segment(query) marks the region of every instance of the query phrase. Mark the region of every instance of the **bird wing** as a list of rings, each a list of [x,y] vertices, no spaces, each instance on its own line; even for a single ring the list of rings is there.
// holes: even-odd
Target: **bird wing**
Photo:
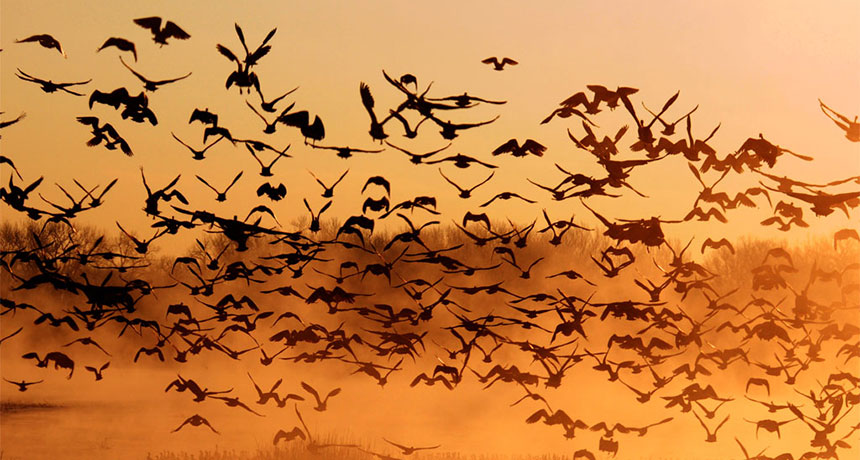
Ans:
[[[410,448],[406,446],[401,445],[388,440],[384,438],[383,438],[386,442],[400,449],[405,451],[410,450]]]
[[[193,73],[191,72],[190,72],[183,76],[170,79],[155,81],[153,83],[158,85],[171,83],[174,82],[182,80],[188,77]]]
[[[308,384],[304,382],[301,382],[301,384],[302,388],[313,396],[317,400],[318,404],[321,404],[321,400],[320,400],[318,392],[312,387]]]
[[[376,117],[373,111],[374,106],[375,102],[370,90],[369,86],[362,81],[360,84],[360,93],[363,105],[366,109],[375,123]]]
[[[491,154],[495,156],[505,153],[513,152],[520,147],[518,141],[515,139],[511,139],[495,149]]]
[[[190,35],[173,22],[167,21],[162,32],[168,37],[171,37],[184,40],[190,38]]]
[[[232,61],[236,62],[237,64],[241,64],[240,61],[231,50],[220,44],[217,44],[216,47],[219,53],[226,57]]]
[[[147,17],[145,18],[139,18],[134,20],[134,24],[135,23],[140,26],[149,30],[154,33],[160,30],[162,19],[159,17]]]

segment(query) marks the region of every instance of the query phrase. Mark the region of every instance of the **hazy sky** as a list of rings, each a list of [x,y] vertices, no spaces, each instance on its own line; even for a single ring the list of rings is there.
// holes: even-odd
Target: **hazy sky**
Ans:
[[[2,2],[0,87],[4,119],[26,111],[26,120],[3,131],[2,152],[14,160],[28,181],[45,175],[40,191],[51,199],[61,199],[52,182],[69,185],[73,177],[90,186],[120,178],[103,208],[84,214],[80,221],[109,224],[115,219],[140,230],[149,222],[140,211],[144,194],[138,170],[142,165],[152,185],[164,184],[181,172],[179,188],[197,207],[242,216],[259,201],[253,192],[264,180],[255,174],[259,167],[243,148],[220,142],[203,162],[195,162],[170,132],[199,147],[203,126],[186,124],[193,108],[209,107],[238,138],[260,138],[279,148],[290,144],[293,157],[275,166],[276,179],[288,185],[288,198],[271,206],[284,223],[305,212],[300,199],[307,196],[316,209],[325,202],[307,169],[329,182],[350,168],[327,217],[344,217],[359,213],[361,201],[354,198],[367,177],[382,173],[392,181],[392,202],[433,194],[448,217],[456,218],[500,191],[511,190],[543,202],[531,206],[511,201],[498,203],[487,210],[492,217],[531,221],[545,205],[554,217],[575,213],[587,222],[592,219],[576,200],[554,202],[524,179],[553,185],[563,178],[551,164],[598,175],[594,159],[567,140],[566,129],[583,136],[578,118],[538,124],[560,101],[592,84],[639,87],[632,102],[657,108],[677,90],[682,92],[667,119],[700,105],[693,117],[694,134],[701,139],[719,123],[723,124],[711,143],[723,156],[760,133],[775,143],[816,159],[812,164],[785,157],[773,172],[821,182],[860,173],[860,146],[852,143],[819,110],[817,97],[849,116],[860,113],[860,54],[856,49],[860,6],[855,2],[832,2],[822,5],[805,2],[613,2],[611,7],[593,2],[553,2],[534,7],[521,2],[434,2],[419,6],[411,2],[254,2],[246,4],[199,2]],[[258,97],[224,89],[225,78],[235,67],[215,50],[216,42],[240,50],[232,23],[241,24],[251,47],[276,26],[271,53],[256,67],[267,99],[300,86],[286,101],[321,117],[327,129],[324,144],[373,148],[368,119],[357,92],[360,81],[370,84],[380,114],[400,102],[399,93],[382,79],[383,68],[392,75],[415,74],[422,88],[433,81],[432,95],[470,94],[509,101],[505,106],[482,106],[450,115],[455,121],[474,122],[501,116],[493,125],[463,132],[444,154],[462,153],[489,160],[491,151],[509,138],[533,138],[549,147],[545,158],[492,158],[500,167],[494,180],[467,202],[459,199],[433,166],[414,167],[404,155],[389,148],[381,154],[339,159],[331,152],[306,147],[296,129],[281,126],[273,136],[262,134],[263,123],[245,105],[245,100],[258,104]],[[121,120],[116,111],[103,105],[88,110],[85,99],[62,93],[48,94],[14,76],[16,68],[45,79],[76,81],[94,79],[83,91],[109,91],[124,85],[136,94],[142,85],[120,64],[116,48],[94,52],[111,35],[135,41],[140,59],[133,67],[151,79],[166,79],[194,72],[189,78],[149,94],[150,104],[160,120],[156,128]],[[691,208],[696,184],[682,157],[637,169],[630,182],[652,199],[594,199],[593,205],[611,216],[680,218]],[[114,124],[136,152],[133,158],[85,144],[90,132],[74,118],[90,113]],[[176,22],[192,36],[160,48],[132,19],[155,15]],[[387,125],[391,142],[420,152],[445,146],[436,126],[427,121],[414,142],[401,137],[397,126]],[[771,214],[763,209],[752,213],[738,212],[724,231],[735,234],[758,230],[758,222]],[[225,203],[214,203],[214,194],[193,178],[198,173],[218,187],[225,186],[240,169],[246,172]],[[38,33],[51,33],[63,44],[69,59],[35,44],[14,44],[14,40]],[[598,114],[599,135],[610,135],[632,120],[624,110]],[[478,183],[488,171],[447,167],[446,174],[465,185]],[[479,61],[491,55],[510,56],[521,63],[498,73]],[[835,214],[826,220],[826,228],[846,226],[846,218]],[[629,132],[621,144],[632,145],[636,132]]]

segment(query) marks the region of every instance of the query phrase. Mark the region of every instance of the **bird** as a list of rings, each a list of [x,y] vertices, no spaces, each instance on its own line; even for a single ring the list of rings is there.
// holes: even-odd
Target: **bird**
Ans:
[[[140,240],[126,231],[118,222],[116,222],[117,226],[121,231],[124,234],[135,244],[134,250],[139,254],[144,254],[148,251],[150,243],[162,236],[166,233],[166,230],[161,232],[157,230],[153,237],[147,240]]]
[[[373,176],[368,178],[361,190],[361,193],[364,193],[368,186],[372,184],[380,186],[385,189],[387,196],[390,196],[391,190],[390,191],[391,186],[388,180],[381,176]]]
[[[171,131],[171,134],[175,140],[188,149],[192,154],[192,158],[199,161],[205,159],[205,155],[208,150],[219,142],[224,138],[223,136],[219,137],[214,141],[210,144],[206,145],[200,150],[195,149],[179,138]]]
[[[9,339],[20,333],[23,329],[23,327],[21,327],[14,332],[4,337],[0,338],[0,344]],[[6,313],[5,311],[4,314]]]
[[[532,204],[537,202],[523,197],[516,193],[512,192],[503,192],[496,195],[486,202],[480,205],[480,207],[487,207],[497,199],[502,200],[509,200],[515,198]]]
[[[298,127],[305,139],[305,143],[309,145],[314,145],[314,142],[319,141],[325,138],[325,130],[324,125],[320,117],[316,114],[313,122],[309,122],[309,115],[307,110],[284,115],[279,118],[279,121],[289,126]],[[308,144],[307,139],[311,139],[312,143]]]
[[[728,415],[711,431],[695,411],[693,413],[696,418],[705,430],[706,432],[706,442],[712,443],[717,441],[716,435],[719,430],[728,420],[731,417]]]
[[[44,80],[30,75],[19,69],[17,69],[17,77],[22,80],[32,82],[40,85],[42,90],[47,93],[52,93],[59,90],[77,96],[83,96],[83,94],[72,91],[68,89],[69,87],[87,84],[93,80],[91,79],[85,81],[64,83],[56,83],[50,80]]]
[[[15,124],[26,118],[26,112],[22,112],[20,115],[15,118],[5,121],[0,121],[0,129],[2,129]],[[0,112],[0,114],[4,113],[5,112]]]
[[[845,137],[853,142],[860,142],[860,122],[858,122],[858,116],[855,116],[853,121],[847,117],[839,113],[834,111],[819,99],[820,106],[823,113],[835,123],[840,128],[845,132]]]
[[[103,375],[102,372],[109,367],[110,363],[110,362],[105,363],[105,364],[98,368],[93,367],[89,366],[85,366],[85,370],[87,370],[93,372],[95,377],[95,380],[98,381],[103,379]]]
[[[223,400],[228,407],[238,407],[243,409],[255,415],[262,417],[263,415],[253,410],[241,401],[236,397],[216,396],[212,396],[212,399]]]
[[[308,171],[318,184],[322,186],[324,190],[321,196],[324,198],[329,198],[333,197],[334,189],[345,177],[349,173],[349,168],[340,175],[340,177],[330,186],[328,186],[324,183],[312,172]]]
[[[97,348],[101,351],[108,356],[112,356],[94,340],[90,337],[84,337],[72,341],[62,346],[64,347],[68,347],[76,343],[84,345],[91,345]]]
[[[778,421],[770,419],[764,419],[756,421],[745,419],[744,420],[751,423],[756,424],[756,438],[758,438],[758,434],[760,429],[764,429],[769,432],[778,434],[778,438],[781,438],[780,427],[785,424],[790,423],[796,419],[791,419],[783,421]]]
[[[226,194],[235,184],[241,177],[244,171],[240,171],[234,178],[230,184],[222,191],[218,190],[211,185],[204,179],[201,176],[197,175],[195,177],[206,186],[217,194],[216,201],[221,202],[227,201]]]
[[[447,140],[452,140],[458,136],[457,131],[460,130],[470,129],[490,124],[497,120],[499,117],[498,115],[492,119],[486,121],[474,123],[453,123],[450,121],[444,121],[432,115],[428,117],[437,124],[441,129],[440,133],[443,138]]]
[[[845,228],[837,231],[834,234],[833,240],[834,250],[836,250],[839,242],[851,239],[857,240],[860,244],[860,237],[857,230],[849,228]]]
[[[72,377],[74,370],[75,363],[70,357],[60,352],[50,352],[45,355],[44,359],[40,359],[37,353],[33,352],[29,352],[21,356],[24,359],[35,359],[37,362],[37,367],[41,367],[43,368],[47,367],[49,363],[53,361],[55,369],[68,369],[69,371],[68,380]]]
[[[701,253],[704,253],[705,249],[709,248],[718,250],[719,249],[724,248],[728,249],[731,254],[735,255],[735,250],[729,241],[725,238],[715,241],[708,237],[703,243],[701,247]]]
[[[456,188],[459,192],[459,197],[465,199],[470,198],[473,191],[493,178],[495,172],[491,172],[490,176],[485,179],[472,187],[468,188],[464,188],[460,186],[454,182],[444,174],[440,167],[439,172],[445,180]]]
[[[288,442],[298,438],[304,441],[307,439],[305,433],[298,427],[294,427],[291,431],[287,432],[283,430],[278,430],[274,437],[273,442],[274,445],[277,445],[279,441],[284,440],[282,441]]]
[[[188,72],[187,74],[180,77],[162,80],[150,80],[129,66],[120,55],[119,59],[122,64],[136,77],[144,84],[144,89],[147,91],[156,91],[160,86],[182,80],[189,77],[193,72]]]
[[[234,28],[245,53],[245,57],[240,60],[232,51],[222,44],[217,44],[216,48],[219,53],[237,65],[236,70],[229,75],[226,82],[226,88],[229,89],[234,84],[238,87],[241,94],[252,87],[259,93],[261,93],[259,78],[251,69],[265,56],[270,52],[271,46],[267,44],[273,37],[277,31],[277,28],[272,29],[266,36],[259,46],[252,53],[249,49],[245,40],[244,34],[238,23],[234,23]]]
[[[306,199],[303,198],[303,202],[305,206],[311,215],[311,221],[308,230],[314,233],[318,232],[321,228],[320,219],[321,214],[325,211],[331,206],[332,202],[331,200],[326,203],[317,213],[314,213]]]
[[[439,98],[426,98],[427,100],[434,101],[454,101],[458,107],[464,108],[471,107],[474,102],[479,102],[497,105],[502,105],[507,103],[507,101],[500,101],[490,100],[479,97],[472,96],[467,93],[464,93],[460,95],[450,96]]]
[[[369,133],[373,139],[381,141],[389,136],[384,132],[383,123],[380,123],[375,113],[374,108],[375,102],[371,92],[369,86],[362,81],[360,84],[360,94],[362,103],[370,118],[371,122]]]
[[[543,156],[544,152],[546,151],[546,147],[534,140],[528,138],[521,146],[516,139],[511,139],[491,152],[495,156],[510,152],[514,157],[523,157],[532,154],[539,157]]]
[[[433,156],[438,153],[445,150],[453,144],[450,143],[442,148],[425,153],[421,154],[416,154],[412,152],[392,144],[385,140],[386,145],[396,149],[404,153],[409,156],[410,160],[413,164],[422,164],[422,161]]]
[[[258,94],[261,100],[261,107],[265,112],[272,113],[276,112],[275,105],[285,97],[291,94],[300,88],[297,87],[284,93],[280,96],[275,98],[270,101],[266,101],[262,93],[262,91],[258,89]]]
[[[382,149],[375,150],[371,150],[355,148],[346,146],[342,147],[336,146],[323,146],[311,144],[312,148],[319,149],[332,150],[337,152],[337,156],[344,159],[352,157],[352,153],[369,153],[373,154],[382,152]]]
[[[666,136],[670,136],[674,134],[676,125],[683,120],[687,119],[698,109],[698,105],[684,115],[680,117],[673,122],[669,123],[663,120],[660,116],[649,109],[643,102],[642,104],[643,108],[647,111],[653,116],[662,124],[664,128],[662,134]]]
[[[111,47],[115,47],[119,50],[132,53],[134,58],[135,62],[137,62],[138,58],[135,44],[132,42],[123,38],[115,37],[109,37],[96,51],[99,52],[106,48]]]
[[[279,116],[278,116],[271,122],[268,121],[265,116],[256,110],[257,109],[246,100],[246,105],[263,121],[266,126],[263,130],[264,133],[269,134],[276,132],[277,123],[281,121],[289,112],[293,108],[295,104],[292,104],[284,109]]]
[[[164,357],[163,353],[161,349],[157,347],[149,348],[141,347],[136,353],[133,362],[137,362],[139,358],[142,353],[148,356],[155,355],[160,361],[164,362]]]
[[[302,388],[309,393],[316,399],[317,405],[314,409],[320,412],[327,410],[327,403],[330,398],[337,395],[341,392],[341,388],[336,388],[332,390],[328,393],[324,399],[320,399],[319,393],[315,389],[305,382],[301,382]]]
[[[428,119],[428,117],[424,117],[417,123],[413,126],[411,126],[408,120],[398,111],[391,109],[389,111],[389,115],[383,122],[384,124],[387,120],[392,118],[400,122],[403,127],[404,131],[404,137],[411,139],[417,138],[418,134],[418,130],[423,123]]]
[[[770,384],[768,380],[764,378],[752,377],[748,379],[745,389],[745,392],[748,393],[751,386],[755,385],[756,386],[763,386],[767,392],[768,396],[770,395]]]
[[[445,158],[437,160],[426,162],[428,164],[436,164],[444,162],[453,162],[456,167],[463,169],[465,169],[471,166],[471,164],[478,164],[485,167],[496,170],[497,166],[479,161],[475,158],[466,155],[460,154],[456,154],[458,155],[449,156]]]
[[[502,58],[500,62],[499,57],[490,57],[481,61],[482,63],[487,64],[491,64],[494,66],[494,70],[498,71],[502,71],[506,65],[517,65],[518,62],[510,58],[506,57]]]
[[[383,438],[386,442],[396,447],[401,450],[403,455],[410,455],[417,451],[422,450],[430,450],[438,448],[442,446],[440,445],[425,447],[410,447],[399,444],[388,440]]]
[[[199,109],[195,108],[192,112],[189,120],[189,124],[190,124],[196,121],[213,126],[218,126],[218,115],[209,111],[208,108],[204,109]]]
[[[265,164],[260,160],[255,151],[249,144],[245,144],[247,149],[258,163],[261,168],[260,176],[265,177],[271,177],[275,174],[272,173],[272,168],[276,162],[285,157],[289,158],[291,156],[285,153],[289,148],[289,144],[283,151],[276,151],[277,155],[268,165]]]
[[[207,426],[210,430],[216,434],[220,434],[210,423],[210,422],[201,416],[196,414],[189,417],[184,421],[175,429],[170,432],[174,433],[177,432],[181,429],[186,425],[189,424],[196,427],[203,425]]]
[[[287,189],[283,183],[281,183],[276,186],[267,182],[262,184],[257,190],[256,193],[258,197],[265,195],[272,201],[279,201],[285,197],[287,193]]]
[[[23,380],[18,382],[9,380],[5,378],[4,379],[5,381],[15,385],[18,386],[18,391],[23,392],[27,391],[28,387],[36,384],[41,383],[45,380],[34,381],[30,382],[24,381]]]
[[[52,36],[48,34],[37,34],[24,38],[15,40],[15,43],[30,43],[34,42],[38,44],[47,49],[56,49],[65,59],[67,56],[58,40]]]
[[[186,40],[191,36],[177,25],[171,21],[165,21],[163,26],[161,17],[146,17],[142,18],[134,19],[134,23],[150,31],[153,35],[153,41],[161,46],[168,44],[167,40],[171,38]]]
[[[390,208],[390,203],[387,197],[383,197],[378,200],[368,197],[364,202],[362,206],[362,213],[365,214],[369,208],[371,211],[378,212],[388,213]]]
[[[91,132],[93,136],[87,143],[87,146],[92,147],[99,145],[103,142],[105,147],[109,150],[114,150],[118,148],[129,157],[133,156],[133,152],[128,143],[116,130],[110,123],[105,123],[99,127],[99,121],[98,117],[84,116],[82,117],[77,117],[77,121],[92,128]]]

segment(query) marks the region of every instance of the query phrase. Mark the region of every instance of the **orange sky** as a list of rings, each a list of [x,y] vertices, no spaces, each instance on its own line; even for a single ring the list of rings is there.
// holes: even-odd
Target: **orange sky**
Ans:
[[[682,94],[669,114],[679,116],[697,104],[693,132],[703,138],[718,122],[723,124],[711,144],[724,156],[760,132],[776,144],[817,158],[812,164],[785,157],[775,170],[777,174],[800,175],[813,182],[860,174],[860,146],[853,144],[818,110],[817,97],[849,116],[860,113],[860,54],[855,51],[860,10],[855,2],[829,2],[824,6],[801,2],[724,2],[713,4],[620,2],[611,7],[582,2],[542,3],[540,9],[516,2],[434,2],[423,6],[398,2],[254,2],[250,5],[160,2],[126,5],[109,2],[2,2],[0,88],[4,118],[27,112],[26,120],[3,131],[2,152],[16,162],[26,179],[47,178],[39,191],[58,201],[61,195],[52,183],[70,184],[73,177],[88,185],[103,184],[115,176],[120,179],[103,208],[83,214],[80,222],[112,225],[112,220],[142,230],[148,222],[140,211],[144,195],[137,168],[144,167],[151,183],[164,184],[181,171],[180,189],[196,206],[227,215],[242,214],[259,202],[253,191],[263,180],[254,174],[258,166],[243,148],[220,143],[205,162],[194,162],[169,132],[197,144],[203,127],[186,123],[193,108],[210,107],[238,137],[264,139],[276,146],[291,144],[292,159],[280,162],[274,171],[289,190],[286,200],[271,205],[283,223],[304,212],[300,198],[308,196],[315,209],[325,203],[306,168],[328,181],[351,169],[327,217],[343,218],[360,212],[360,201],[353,199],[368,176],[384,173],[392,182],[394,203],[420,195],[435,195],[447,217],[456,218],[504,189],[543,201],[539,206],[508,202],[488,208],[491,217],[531,221],[545,205],[553,216],[575,213],[588,223],[592,218],[575,200],[556,203],[524,180],[553,184],[561,178],[551,165],[555,161],[573,170],[597,173],[593,159],[570,144],[565,129],[583,135],[579,121],[558,119],[546,125],[538,124],[560,101],[591,84],[640,87],[632,102],[658,107],[678,89]],[[509,138],[533,138],[550,147],[545,158],[493,158],[500,167],[493,181],[469,202],[459,199],[433,166],[415,167],[393,148],[375,156],[354,157],[346,161],[303,145],[298,131],[282,126],[274,136],[265,137],[261,122],[244,104],[259,100],[222,87],[233,65],[215,51],[216,42],[239,49],[232,23],[240,23],[252,47],[273,27],[278,27],[271,50],[256,69],[268,98],[297,86],[301,88],[286,100],[323,118],[328,132],[323,144],[374,148],[357,88],[360,81],[369,83],[381,111],[400,102],[398,93],[384,81],[381,71],[416,74],[422,87],[434,81],[431,95],[470,94],[509,101],[505,106],[482,106],[451,116],[457,121],[478,121],[501,116],[493,125],[462,133],[445,154],[460,152],[487,160],[492,150]],[[139,92],[139,82],[118,62],[116,49],[94,52],[110,36],[124,37],[137,43],[139,59],[134,68],[155,80],[194,72],[190,78],[150,94],[150,105],[161,121],[155,128],[120,120],[115,110],[100,105],[88,111],[85,98],[47,93],[14,77],[15,68],[54,81],[94,80],[84,89],[108,91],[123,86]],[[611,217],[682,217],[690,208],[697,185],[680,157],[635,171],[631,183],[653,199],[641,201],[628,192],[622,200],[595,199],[594,205]],[[134,158],[85,145],[89,132],[73,118],[91,113],[114,124],[135,150]],[[191,39],[157,47],[148,32],[131,21],[152,14],[173,20],[191,34]],[[429,121],[416,141],[407,141],[390,127],[392,143],[424,151],[446,145]],[[228,183],[240,169],[247,171],[224,204],[214,203],[214,194],[193,178],[198,173],[217,186]],[[720,231],[736,234],[759,231],[758,222],[771,214],[766,208],[736,219]],[[38,33],[51,33],[63,44],[69,59],[33,44],[14,44],[14,40]],[[626,111],[598,114],[599,134],[610,134],[631,121]],[[489,55],[512,56],[521,64],[499,73],[479,61]],[[486,172],[445,167],[447,175],[466,185],[486,178]],[[845,216],[832,215],[822,228],[846,227]],[[622,143],[632,144],[635,133],[629,133]]]

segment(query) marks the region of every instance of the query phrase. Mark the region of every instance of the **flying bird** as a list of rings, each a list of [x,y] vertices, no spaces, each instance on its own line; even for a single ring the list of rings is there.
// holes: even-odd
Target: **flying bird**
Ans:
[[[317,405],[314,409],[321,412],[327,410],[327,403],[330,398],[337,395],[341,392],[341,388],[336,388],[332,390],[328,393],[324,399],[320,399],[319,393],[315,389],[305,382],[301,382],[302,388],[309,393],[316,399]]]
[[[91,79],[86,81],[63,83],[56,83],[50,80],[44,80],[30,75],[19,69],[17,69],[18,73],[15,75],[22,80],[32,82],[38,84],[45,93],[52,93],[58,91],[63,91],[76,96],[83,96],[83,94],[72,91],[68,89],[69,87],[87,84],[93,80]]]
[[[216,201],[221,202],[226,201],[226,194],[235,184],[241,177],[244,171],[240,171],[235,177],[229,185],[222,191],[220,191],[211,185],[204,179],[201,176],[197,175],[195,177],[206,186],[217,194]]]
[[[121,56],[119,58],[122,64],[136,77],[142,82],[144,83],[144,89],[147,91],[155,91],[159,88],[157,87],[167,84],[182,80],[190,76],[193,72],[190,72],[183,76],[170,79],[160,80],[151,80],[145,77],[125,63]]]
[[[99,52],[106,48],[111,47],[115,47],[119,50],[132,53],[135,61],[136,62],[138,58],[137,56],[136,47],[134,43],[128,40],[122,38],[116,37],[109,37],[96,51]]]
[[[34,381],[30,382],[24,381],[23,380],[18,382],[9,380],[4,378],[5,381],[17,386],[18,386],[18,391],[23,392],[27,391],[28,387],[36,384],[41,383],[45,380]]]
[[[38,44],[47,49],[56,49],[65,59],[67,56],[58,40],[52,36],[48,34],[38,34],[25,38],[16,40],[15,43],[30,43],[34,42]]]
[[[383,438],[386,442],[396,447],[401,450],[403,455],[410,455],[417,451],[422,450],[430,450],[439,448],[441,445],[432,446],[428,447],[410,447],[399,444],[388,440]]]
[[[201,416],[196,414],[190,417],[189,417],[179,426],[175,429],[170,432],[174,433],[178,431],[188,424],[192,426],[198,427],[202,425],[207,426],[210,430],[216,434],[220,434],[210,423],[210,422]]]
[[[153,41],[161,46],[166,45],[169,38],[174,38],[186,41],[191,36],[177,25],[171,21],[166,21],[162,28],[162,18],[158,17],[146,17],[134,19],[134,23],[146,29],[150,30],[153,35]]]
[[[505,65],[517,65],[518,62],[510,58],[506,57],[502,58],[500,62],[499,57],[490,57],[481,61],[482,63],[487,64],[491,64],[494,66],[494,70],[499,71],[504,70]]]
[[[835,111],[826,105],[819,99],[820,106],[822,111],[829,118],[840,128],[846,133],[845,137],[853,142],[860,142],[860,122],[858,122],[858,116],[854,117],[853,121],[847,117]]]
[[[725,238],[716,241],[708,237],[703,243],[701,247],[701,253],[704,253],[707,248],[718,250],[721,248],[725,248],[729,250],[731,254],[735,254],[735,250],[731,243]]]
[[[544,152],[546,151],[546,147],[539,143],[531,139],[527,139],[521,146],[516,139],[511,139],[494,150],[492,153],[495,156],[506,153],[510,153],[515,157],[523,157],[532,154],[539,157],[543,156]]]

